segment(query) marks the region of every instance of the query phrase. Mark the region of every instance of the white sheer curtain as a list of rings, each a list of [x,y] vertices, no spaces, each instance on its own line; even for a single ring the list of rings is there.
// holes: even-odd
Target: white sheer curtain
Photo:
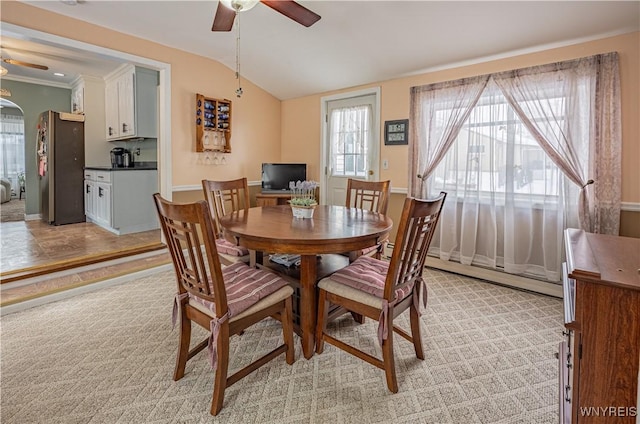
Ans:
[[[331,144],[331,167],[333,175],[361,177],[366,177],[366,172],[370,166],[367,162],[367,154],[370,148],[369,143],[372,132],[373,111],[369,104],[337,108],[331,112],[330,140]]]
[[[0,162],[0,177],[9,180],[15,193],[19,192],[18,176],[24,173],[25,160],[24,155],[24,120],[22,116],[8,115],[2,114],[0,117],[0,151],[1,155]]]
[[[487,83],[489,76],[479,76],[477,77],[411,88],[410,120],[411,124],[409,138],[416,141],[411,144],[409,154],[414,160],[409,160],[409,192],[414,196],[420,198],[426,198],[427,191],[423,183],[431,174],[452,144]]]
[[[563,171],[568,178],[581,188],[579,205],[580,223],[585,231],[618,235],[621,194],[621,135],[618,54],[614,52],[561,63],[529,68],[519,71],[506,72],[495,75],[496,82],[528,129],[549,156]],[[590,179],[595,181],[594,188],[590,188]]]
[[[434,85],[412,89],[410,151],[411,195],[430,198],[442,191],[449,193],[440,221],[440,229],[432,243],[432,253],[445,260],[456,260],[468,265],[477,265],[545,279],[556,282],[560,280],[563,253],[562,238],[564,228],[576,227],[618,234],[620,198],[620,163],[619,86],[617,74],[617,55],[613,54],[479,77],[487,81],[476,97],[474,84],[470,85],[465,104],[458,97],[462,90],[441,89]],[[592,196],[583,195],[585,186],[590,179],[595,180]],[[463,103],[472,110],[462,113],[450,110]],[[464,118],[463,122],[451,123],[453,115]],[[419,182],[427,176],[425,188]]]

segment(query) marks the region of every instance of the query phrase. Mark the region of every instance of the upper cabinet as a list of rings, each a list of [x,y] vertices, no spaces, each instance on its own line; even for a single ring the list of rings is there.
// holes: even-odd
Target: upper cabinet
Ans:
[[[110,141],[137,138],[157,138],[157,97],[158,73],[155,71],[131,65],[125,65],[105,80],[105,106],[106,138]]]

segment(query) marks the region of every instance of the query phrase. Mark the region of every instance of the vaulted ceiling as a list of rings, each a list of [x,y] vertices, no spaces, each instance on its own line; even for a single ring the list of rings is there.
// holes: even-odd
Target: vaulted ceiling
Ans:
[[[408,75],[553,47],[640,30],[640,1],[496,1],[299,1],[303,5],[321,16],[320,21],[307,28],[261,4],[241,14],[241,74],[281,100],[400,77]],[[218,1],[113,1],[80,0],[76,1],[22,1],[30,5],[217,60],[232,69],[236,67],[236,32],[211,32],[211,26]],[[51,69],[68,74],[60,81],[68,83],[80,73],[102,76],[120,64],[114,59],[22,37],[19,32],[2,30],[2,56],[49,65]],[[11,74],[29,73],[32,78],[56,79],[50,73],[4,64]]]

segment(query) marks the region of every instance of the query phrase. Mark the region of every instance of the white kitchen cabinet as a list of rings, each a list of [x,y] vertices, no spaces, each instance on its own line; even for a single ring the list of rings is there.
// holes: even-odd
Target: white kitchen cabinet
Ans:
[[[95,219],[95,194],[96,190],[95,171],[85,171],[84,188],[84,195],[85,213],[87,220],[94,221]]]
[[[111,171],[89,170],[85,170],[85,180],[84,184],[85,188],[85,213],[87,220],[95,223],[103,227],[107,228],[111,227]]]
[[[88,220],[118,235],[140,232],[160,228],[152,196],[158,189],[157,170],[146,169],[132,170],[117,169],[112,171],[104,170],[85,170],[85,197],[85,201],[86,215]]]
[[[118,80],[105,82],[105,113],[106,135],[106,140],[113,140],[118,138],[120,134],[118,130],[119,126],[118,105]]]
[[[104,183],[98,182],[96,185],[95,210],[95,222],[99,225],[109,229],[113,228],[112,227],[112,185],[109,183]]]
[[[105,103],[106,137],[109,141],[137,138],[157,138],[157,97],[158,75],[156,71],[130,65],[119,68],[114,74],[106,78],[105,85]]]

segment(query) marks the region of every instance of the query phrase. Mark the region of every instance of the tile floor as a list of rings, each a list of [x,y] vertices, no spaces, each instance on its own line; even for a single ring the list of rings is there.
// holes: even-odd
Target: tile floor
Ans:
[[[92,223],[83,223],[60,226],[51,226],[40,221],[0,222],[0,280],[2,287],[0,306],[11,304],[103,280],[142,270],[171,262],[169,254],[160,241],[160,229],[120,236],[111,233]],[[81,265],[105,260],[109,255],[118,254],[132,255],[141,250],[154,250],[146,257],[140,257],[127,261],[126,257],[115,261],[98,263],[94,265],[81,267]],[[11,279],[27,279],[36,280],[29,284],[16,286],[11,283]],[[71,268],[62,274],[54,274],[60,267]]]
[[[128,235],[118,236],[92,223],[82,223],[57,226],[48,225],[40,220],[22,221],[0,223],[0,273],[13,272],[17,270],[45,266],[53,263],[91,256],[160,242],[160,230],[152,230]]]

